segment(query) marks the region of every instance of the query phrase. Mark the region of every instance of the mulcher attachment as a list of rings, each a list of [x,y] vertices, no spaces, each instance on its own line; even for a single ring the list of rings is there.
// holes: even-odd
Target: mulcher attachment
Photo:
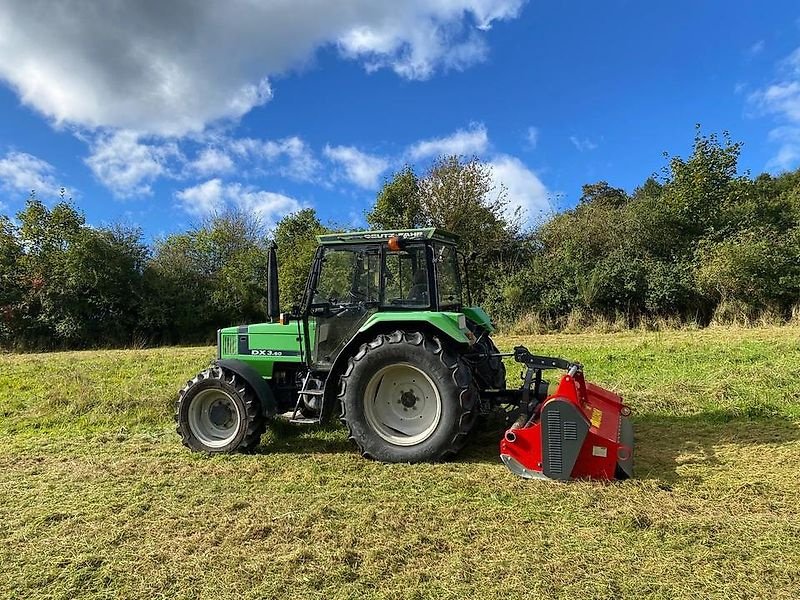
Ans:
[[[625,479],[632,476],[633,462],[633,430],[629,420],[630,410],[618,395],[585,381],[581,365],[560,359],[532,355],[525,347],[516,347],[514,353],[514,359],[528,366],[523,385],[520,417],[505,433],[500,445],[501,459],[512,472],[525,478],[533,478],[563,480],[585,478],[608,480]],[[546,369],[566,369],[554,394],[547,396],[543,389],[542,372]]]

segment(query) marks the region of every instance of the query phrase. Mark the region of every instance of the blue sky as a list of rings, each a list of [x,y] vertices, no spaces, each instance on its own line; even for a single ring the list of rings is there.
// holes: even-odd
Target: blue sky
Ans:
[[[285,1],[198,3],[190,0],[150,3],[30,0],[0,5],[0,208],[9,215],[19,210],[32,187],[44,201],[53,203],[62,184],[93,225],[121,222],[142,227],[148,239],[185,228],[209,213],[232,205],[258,213],[268,225],[288,212],[312,205],[324,219],[358,226],[382,181],[407,162],[421,172],[441,153],[474,154],[493,166],[496,183],[507,186],[511,202],[526,209],[532,223],[540,212],[574,205],[584,183],[602,180],[630,190],[664,165],[663,153],[688,154],[696,122],[707,132],[726,130],[743,143],[742,170],[779,172],[800,166],[800,7],[794,2],[725,1],[650,3],[620,0],[555,3],[523,0]]]

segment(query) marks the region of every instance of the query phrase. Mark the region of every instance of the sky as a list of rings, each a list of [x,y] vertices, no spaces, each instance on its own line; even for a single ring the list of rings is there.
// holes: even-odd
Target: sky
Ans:
[[[191,227],[208,215],[231,207],[253,212],[268,226],[301,207],[314,207],[323,221],[359,228],[382,183],[406,163],[422,174],[440,154],[476,156],[491,167],[496,187],[505,187],[512,206],[524,208],[527,223],[576,204],[583,184],[604,180],[630,191],[665,165],[664,153],[687,156],[698,122],[705,134],[726,131],[743,144],[741,171],[778,173],[800,167],[800,5],[790,1],[680,0],[658,3],[629,0],[546,2],[539,0],[231,0],[225,2],[90,0],[0,0],[0,213],[16,214],[32,190],[48,205],[57,202],[61,186],[94,226],[120,223],[141,228],[148,241]]]

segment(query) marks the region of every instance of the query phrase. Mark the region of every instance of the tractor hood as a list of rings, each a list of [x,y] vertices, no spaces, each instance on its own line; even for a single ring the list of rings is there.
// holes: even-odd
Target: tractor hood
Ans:
[[[272,376],[272,367],[275,362],[302,362],[302,338],[298,334],[297,321],[284,325],[277,323],[263,323],[229,327],[218,330],[218,357],[223,359],[228,358],[235,358],[244,360],[250,364],[263,376],[268,377]],[[315,331],[314,323],[310,322],[308,326],[312,345]]]

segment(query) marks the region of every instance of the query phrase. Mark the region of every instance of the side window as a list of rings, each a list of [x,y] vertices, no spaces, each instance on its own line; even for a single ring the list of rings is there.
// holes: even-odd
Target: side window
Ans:
[[[347,302],[349,296],[349,291],[355,272],[355,254],[348,250],[326,250],[323,258],[323,262],[312,304],[321,304],[330,303],[335,304]]]
[[[380,282],[379,256],[377,251],[356,252],[355,277],[354,284],[352,290],[352,295],[358,301],[362,301],[367,303],[378,302],[379,298]]]
[[[460,305],[462,301],[458,262],[456,252],[454,247],[449,245],[437,245],[434,248],[434,253],[440,306],[444,307]]]
[[[314,296],[313,304],[332,304],[336,305],[377,302],[379,294],[379,258],[377,250],[344,250],[334,249],[325,251],[322,267]]]
[[[410,307],[424,307],[430,304],[425,253],[424,246],[401,251],[387,252],[385,256],[385,285],[384,304],[389,306]]]

